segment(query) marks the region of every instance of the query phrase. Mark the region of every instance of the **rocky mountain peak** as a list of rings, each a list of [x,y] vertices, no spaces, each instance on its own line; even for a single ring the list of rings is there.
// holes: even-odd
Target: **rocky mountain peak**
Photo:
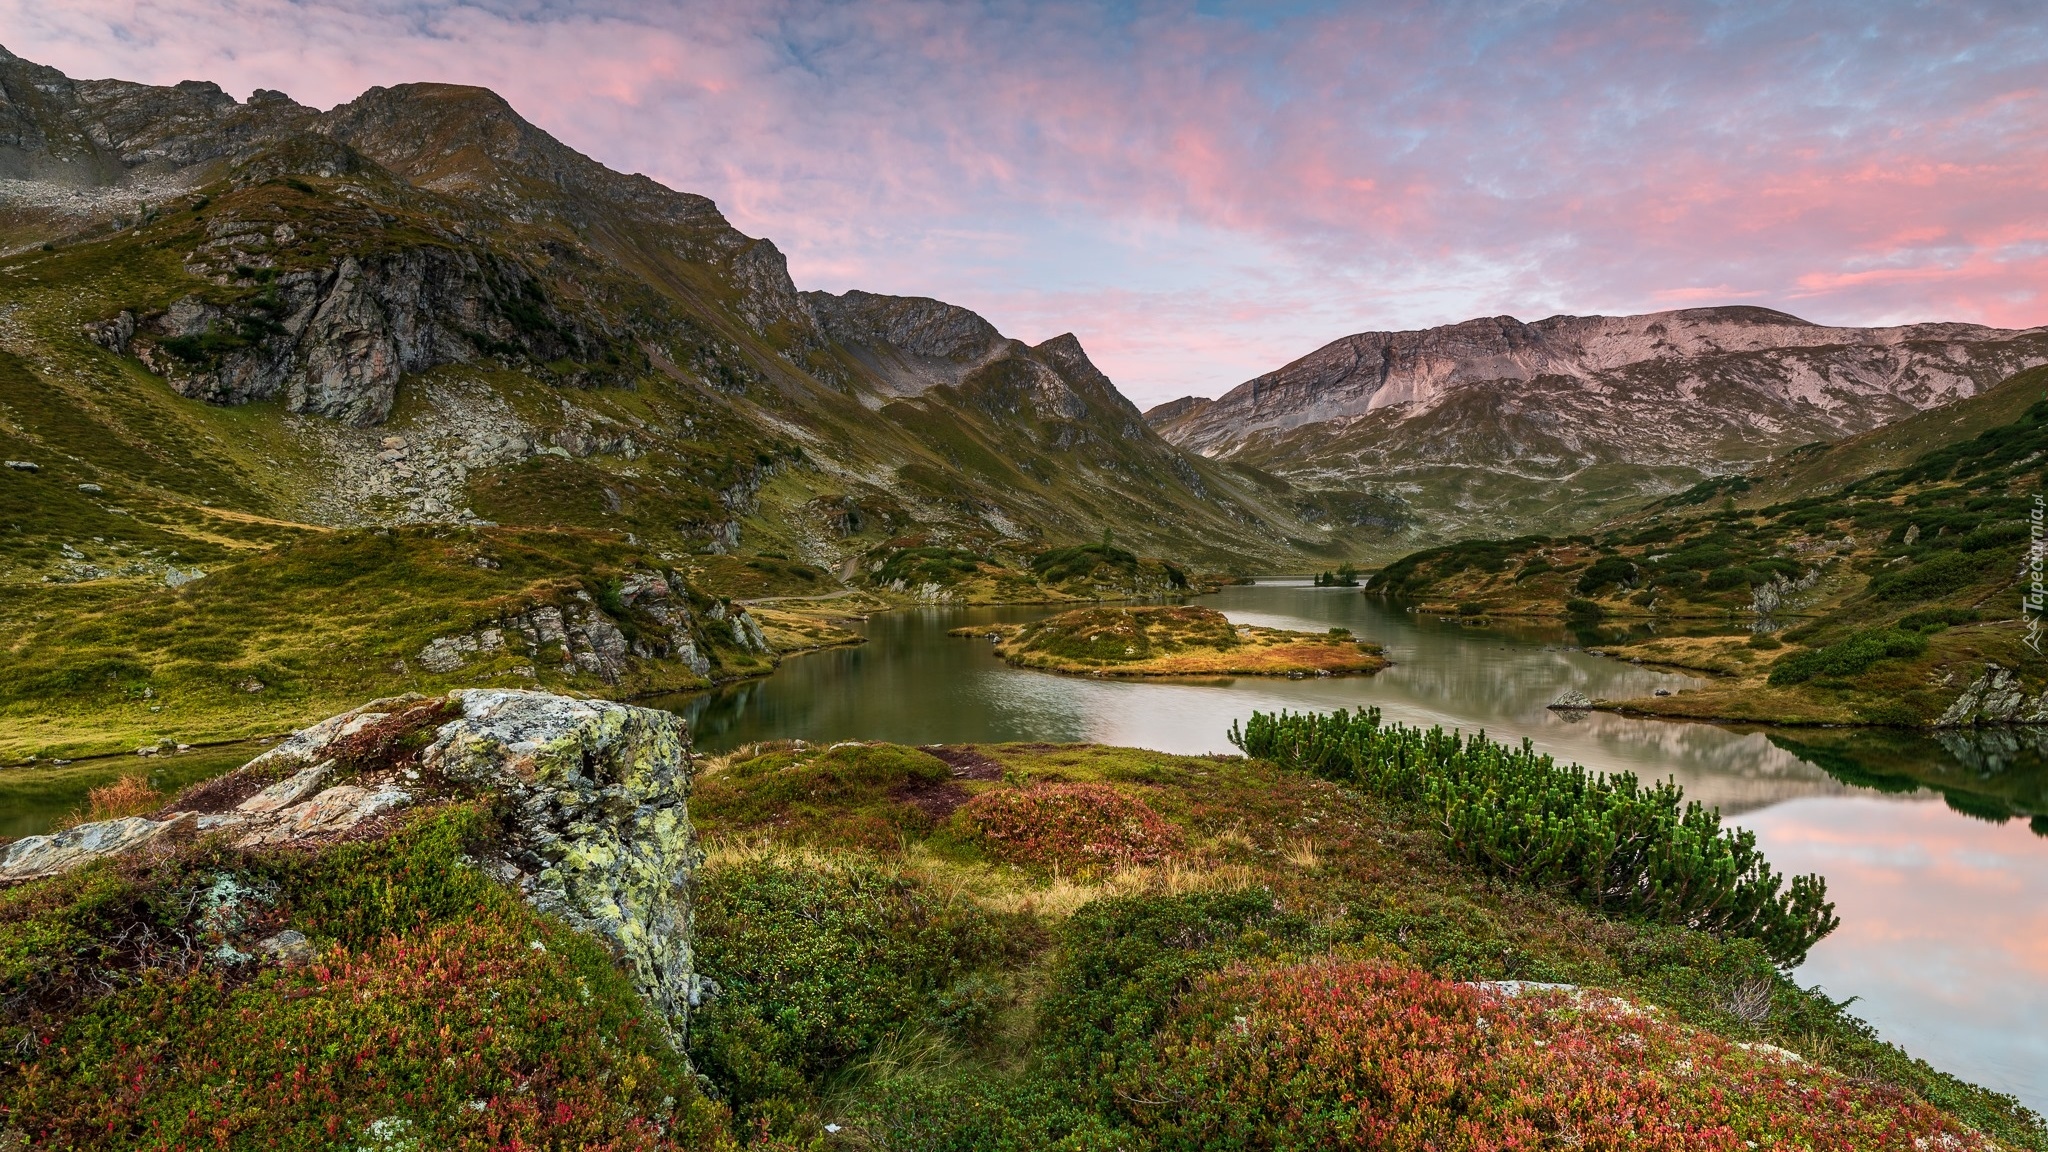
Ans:
[[[2048,328],[2013,331],[1957,322],[1862,328],[1827,326],[1769,308],[1726,305],[1626,316],[1485,317],[1424,330],[1362,333],[1344,337],[1214,399],[1189,397],[1153,408],[1145,418],[1167,440],[1211,457],[1236,460],[1303,481],[1395,486],[1435,505],[1445,532],[1465,531],[1466,516],[1485,531],[1576,528],[1602,513],[1682,488],[1705,477],[1741,470],[1800,444],[1841,438],[1981,391],[2018,371],[2048,361]]]

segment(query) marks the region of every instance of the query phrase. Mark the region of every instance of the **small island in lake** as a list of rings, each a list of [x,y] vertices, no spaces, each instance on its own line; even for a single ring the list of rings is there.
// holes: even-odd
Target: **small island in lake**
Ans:
[[[1097,607],[1073,611],[1021,624],[976,625],[953,630],[953,635],[990,637],[998,654],[1015,666],[1067,673],[1124,676],[1235,675],[1303,676],[1376,672],[1389,664],[1378,645],[1356,639],[1346,628],[1317,633],[1233,624],[1222,612],[1197,606]]]

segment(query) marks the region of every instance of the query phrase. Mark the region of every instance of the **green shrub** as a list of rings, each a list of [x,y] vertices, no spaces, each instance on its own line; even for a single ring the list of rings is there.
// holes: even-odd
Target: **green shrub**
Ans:
[[[1745,588],[1758,581],[1749,569],[1740,567],[1723,567],[1710,572],[1705,576],[1702,586],[1706,592],[1719,592]]]
[[[901,581],[907,588],[928,584],[949,585],[978,572],[983,559],[965,550],[935,547],[919,547],[899,550],[887,556],[879,570],[872,573],[870,582],[884,587]]]
[[[1781,963],[1792,967],[1838,923],[1819,876],[1793,877],[1789,889],[1758,852],[1751,831],[1722,826],[1717,811],[1684,801],[1683,790],[1670,781],[1644,788],[1632,774],[1599,775],[1534,752],[1527,741],[1514,749],[1477,735],[1382,724],[1378,709],[1327,714],[1256,713],[1240,727],[1233,723],[1229,739],[1249,755],[1415,805],[1424,820],[1441,833],[1451,853],[1497,875],[1563,893],[1600,911],[1756,939]]]
[[[1134,554],[1106,543],[1049,550],[1034,558],[1031,566],[1034,573],[1045,583],[1059,583],[1090,576],[1100,567],[1107,566],[1135,573],[1139,560]]]
[[[1975,556],[1953,551],[1942,551],[1902,571],[1882,573],[1871,580],[1867,590],[1871,596],[1881,601],[1907,602],[1944,596],[1968,587],[1985,575],[1987,566],[1984,560]]]
[[[1976,622],[1982,618],[1982,613],[1975,609],[1950,607],[1916,611],[1900,619],[1897,625],[1899,629],[1929,633],[1940,631],[1951,626]]]
[[[823,868],[761,860],[708,869],[699,876],[695,914],[697,966],[722,992],[693,1017],[691,1055],[743,1118],[785,1119],[808,1103],[826,1080],[906,1025],[920,1020],[943,1030],[947,991],[963,976],[1013,960],[1035,943],[1030,921],[981,912],[971,903],[934,898],[908,880],[869,866]]]
[[[1605,616],[1606,610],[1598,603],[1590,600],[1574,598],[1567,601],[1565,606],[1568,617],[1576,620],[1595,621]]]
[[[1582,594],[1591,595],[1613,584],[1632,585],[1639,570],[1632,561],[1620,556],[1608,556],[1595,561],[1581,575],[1575,587]]]
[[[1487,605],[1477,602],[1461,602],[1457,607],[1458,615],[1466,617],[1475,617],[1487,615]]]
[[[1131,1132],[1114,1125],[1096,1110],[1077,1103],[1068,1086],[1056,1080],[1036,1077],[1014,1079],[974,1072],[940,1077],[899,1077],[884,1082],[848,1119],[847,1127],[861,1135],[869,1148],[939,1152],[1118,1152],[1143,1147]]]
[[[1218,970],[1232,960],[1263,955],[1307,936],[1306,922],[1278,912],[1272,894],[1262,888],[1172,896],[1129,896],[1095,901],[1079,909],[1061,929],[1060,950],[1039,1015],[1041,1055],[1051,1073],[1074,1080],[1076,1095],[1106,1105],[1098,1074],[1143,1054],[1179,996],[1198,976]]]
[[[1927,643],[1923,635],[1894,628],[1876,628],[1862,631],[1826,647],[1792,653],[1778,659],[1772,666],[1767,682],[1776,686],[1796,685],[1820,677],[1847,677],[1861,674],[1883,659],[1915,657],[1925,651]]]

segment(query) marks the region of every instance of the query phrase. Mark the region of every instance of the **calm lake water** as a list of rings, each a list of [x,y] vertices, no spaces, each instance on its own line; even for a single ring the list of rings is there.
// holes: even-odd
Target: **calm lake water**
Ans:
[[[717,750],[762,738],[877,739],[908,743],[1091,741],[1185,753],[1228,752],[1227,729],[1256,710],[1379,707],[1389,720],[1484,731],[1596,769],[1678,779],[1688,793],[1756,832],[1774,865],[1787,874],[1825,874],[1843,926],[1815,948],[1797,976],[1836,998],[1858,997],[1853,1010],[1918,1057],[2048,1112],[2048,834],[2048,777],[2041,740],[2003,733],[1937,739],[1888,733],[1742,728],[1552,713],[1545,706],[1569,688],[1597,698],[1642,695],[1695,682],[1573,650],[1600,637],[1530,626],[1472,627],[1414,616],[1354,591],[1265,582],[1202,598],[1237,622],[1319,630],[1339,624],[1384,645],[1396,665],[1374,677],[1291,680],[1240,678],[1190,683],[1104,682],[1011,669],[991,654],[987,642],[946,636],[960,624],[1032,618],[1047,608],[925,609],[880,614],[866,624],[869,644],[790,659],[774,676],[664,703],[691,719],[700,749]]]

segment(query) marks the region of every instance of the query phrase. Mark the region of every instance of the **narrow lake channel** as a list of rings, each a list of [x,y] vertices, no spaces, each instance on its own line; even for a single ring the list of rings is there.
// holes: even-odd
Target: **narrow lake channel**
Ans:
[[[2048,1110],[2048,739],[2005,732],[1934,738],[1903,734],[1720,726],[1553,713],[1545,706],[1569,688],[1593,697],[1634,696],[1694,681],[1585,653],[1599,639],[1539,625],[1468,626],[1415,616],[1353,590],[1312,588],[1304,582],[1266,582],[1201,598],[1237,622],[1314,629],[1342,626],[1385,645],[1396,665],[1372,678],[1144,683],[1066,677],[1008,668],[981,642],[946,635],[960,624],[1030,619],[1044,608],[920,609],[879,614],[867,623],[868,644],[791,659],[770,678],[661,702],[691,719],[700,749],[717,750],[764,738],[875,739],[911,743],[1091,741],[1184,753],[1229,752],[1228,728],[1255,710],[1379,707],[1389,720],[1528,739],[1560,760],[1651,778],[1675,777],[1688,793],[1756,832],[1772,863],[1784,873],[1824,874],[1843,926],[1815,949],[1797,977],[1836,998],[1857,997],[1853,1010],[1917,1057]]]

